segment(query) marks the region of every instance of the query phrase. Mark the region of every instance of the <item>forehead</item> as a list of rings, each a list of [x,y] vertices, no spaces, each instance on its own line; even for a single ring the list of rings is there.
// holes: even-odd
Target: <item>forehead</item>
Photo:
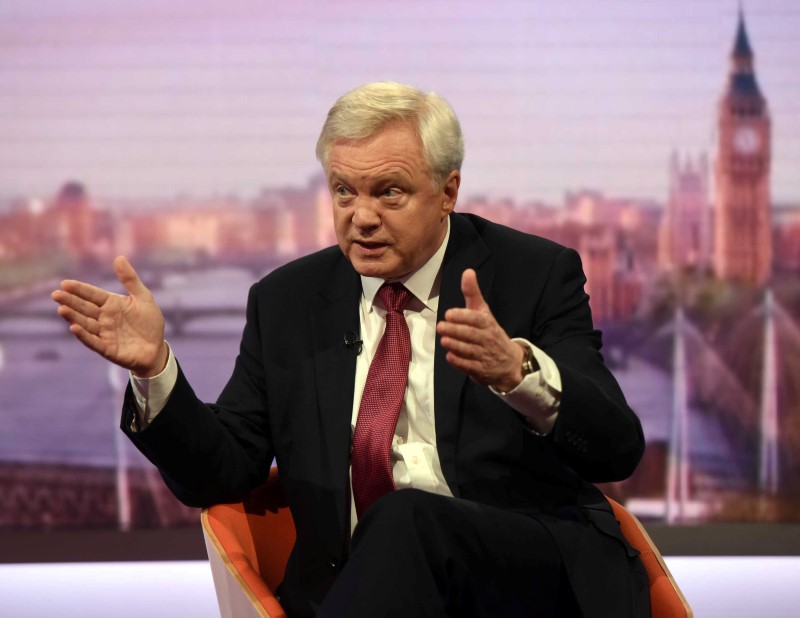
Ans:
[[[362,139],[339,139],[332,142],[328,155],[328,175],[348,173],[366,174],[387,171],[403,171],[412,175],[425,171],[426,167],[419,138],[409,126],[396,124],[386,127],[373,135]]]

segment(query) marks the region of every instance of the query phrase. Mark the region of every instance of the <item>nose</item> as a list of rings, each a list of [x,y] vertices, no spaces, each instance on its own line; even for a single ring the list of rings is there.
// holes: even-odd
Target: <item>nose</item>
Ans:
[[[374,200],[368,198],[358,197],[352,219],[353,225],[361,232],[372,231],[379,227],[381,222],[381,218]]]

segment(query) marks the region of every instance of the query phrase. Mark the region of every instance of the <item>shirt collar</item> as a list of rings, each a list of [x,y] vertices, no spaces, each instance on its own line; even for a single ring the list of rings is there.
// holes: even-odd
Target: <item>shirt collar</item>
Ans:
[[[434,312],[438,310],[438,303],[440,284],[439,276],[450,233],[450,220],[448,216],[446,234],[440,246],[427,262],[415,271],[398,280],[413,294],[413,296]],[[362,290],[370,311],[372,309],[375,297],[379,289],[386,280],[380,278],[361,276]]]

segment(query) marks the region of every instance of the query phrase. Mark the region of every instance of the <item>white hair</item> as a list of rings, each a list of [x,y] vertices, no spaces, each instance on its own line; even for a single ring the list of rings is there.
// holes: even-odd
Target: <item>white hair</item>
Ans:
[[[394,82],[376,82],[360,86],[341,96],[329,111],[316,146],[316,155],[326,172],[329,150],[333,142],[339,139],[357,140],[371,137],[392,123],[406,123],[411,126],[419,137],[424,159],[435,185],[440,188],[452,171],[460,171],[464,155],[464,142],[459,122],[449,104],[435,92],[425,92],[414,87]]]

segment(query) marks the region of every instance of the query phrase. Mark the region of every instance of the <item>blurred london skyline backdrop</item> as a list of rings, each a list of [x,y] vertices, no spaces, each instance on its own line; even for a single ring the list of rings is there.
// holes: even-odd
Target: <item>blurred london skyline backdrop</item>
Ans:
[[[643,519],[676,524],[721,521],[800,521],[800,333],[800,14],[800,5],[790,0],[531,1],[335,2],[90,0],[11,2],[0,2],[0,435],[0,527],[35,529],[98,527],[136,528],[197,523],[197,512],[176,504],[154,471],[116,429],[126,376],[72,341],[48,296],[61,277],[84,278],[116,289],[110,265],[115,255],[128,254],[164,309],[169,340],[200,397],[213,400],[227,379],[238,347],[248,285],[290,259],[334,243],[330,197],[313,149],[325,114],[338,95],[366,81],[395,80],[436,91],[454,105],[466,137],[466,156],[458,208],[574,247],[582,254],[594,320],[604,332],[604,354],[643,425],[648,444],[642,466],[629,481],[602,487]]]

